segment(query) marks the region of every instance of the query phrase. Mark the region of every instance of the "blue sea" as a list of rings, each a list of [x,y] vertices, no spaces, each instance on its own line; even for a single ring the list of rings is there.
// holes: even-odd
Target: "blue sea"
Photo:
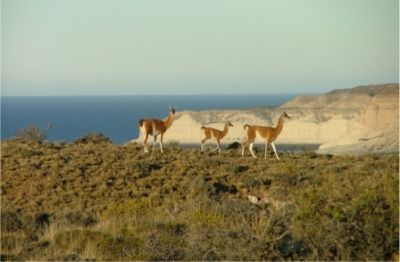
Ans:
[[[296,94],[286,95],[226,95],[158,96],[98,96],[44,97],[1,97],[1,139],[12,138],[18,130],[33,124],[44,131],[50,124],[52,128],[45,132],[47,139],[51,141],[61,141],[70,142],[91,132],[99,132],[109,137],[115,144],[120,144],[138,137],[138,131],[137,124],[140,118],[150,117],[163,118],[168,115],[168,106],[173,105],[178,106],[178,111],[183,110],[233,109],[243,109],[261,107],[279,106],[285,102],[297,96]]]

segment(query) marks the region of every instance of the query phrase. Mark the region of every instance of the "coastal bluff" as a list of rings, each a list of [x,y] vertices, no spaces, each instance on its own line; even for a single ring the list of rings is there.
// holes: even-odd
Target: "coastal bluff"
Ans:
[[[187,111],[177,112],[175,121],[164,137],[164,142],[178,142],[184,144],[199,144],[201,137],[200,126],[209,126],[222,129],[226,120],[231,121],[233,125],[222,142],[226,144],[243,141],[245,133],[243,129],[244,124],[275,126],[280,114],[285,110],[292,119],[286,121],[282,133],[276,141],[279,151],[279,144],[320,144],[318,153],[343,154],[353,154],[399,152],[399,84],[383,84],[381,85],[373,85],[359,86],[352,88],[334,90],[325,94],[313,96],[299,96],[285,103],[279,107],[271,108],[257,108],[245,110],[221,110]],[[140,141],[140,137],[134,141]]]

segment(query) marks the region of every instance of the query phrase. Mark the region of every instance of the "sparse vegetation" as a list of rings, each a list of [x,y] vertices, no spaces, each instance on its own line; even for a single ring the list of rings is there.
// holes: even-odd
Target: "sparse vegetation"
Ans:
[[[42,143],[46,138],[46,136],[43,130],[32,124],[31,124],[26,127],[17,131],[16,136],[16,138],[21,139],[27,141],[31,141],[39,143]]]
[[[165,155],[157,151],[145,155],[142,145],[132,144],[118,147],[101,135],[93,135],[72,143],[35,143],[23,140],[1,141],[1,260],[391,260],[399,251],[399,178],[399,158],[398,154],[357,156],[342,156],[322,155],[306,152],[293,154],[281,153],[282,161],[277,161],[271,154],[267,160],[240,156],[240,149],[223,150],[221,154],[213,153],[187,148],[183,149],[176,145],[165,147]],[[255,196],[259,201],[255,205],[248,200],[248,196]]]

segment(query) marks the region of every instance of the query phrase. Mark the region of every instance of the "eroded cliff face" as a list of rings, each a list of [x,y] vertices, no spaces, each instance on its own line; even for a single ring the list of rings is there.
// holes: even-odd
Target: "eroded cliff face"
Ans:
[[[386,84],[384,85],[378,85],[360,86],[350,89],[335,90],[326,94],[320,96],[310,97],[303,99],[297,98],[283,105],[283,109],[304,111],[307,107],[310,116],[297,119],[287,125],[287,139],[296,136],[294,129],[298,130],[298,133],[307,132],[303,129],[308,129],[311,135],[307,138],[311,140],[315,140],[322,144],[320,148],[319,152],[324,153],[355,153],[378,152],[387,152],[398,151],[399,111],[399,84]],[[310,119],[314,116],[323,116],[314,122],[306,119]],[[304,100],[305,104],[301,105]]]
[[[242,142],[245,135],[243,124],[276,126],[280,114],[285,110],[292,119],[285,122],[283,130],[276,142],[288,144],[321,144],[319,152],[324,153],[350,153],[389,152],[398,151],[399,139],[399,85],[395,84],[360,86],[350,89],[335,90],[320,96],[297,97],[278,108],[262,108],[250,110],[236,110],[186,111],[177,113],[176,119],[165,135],[164,142],[176,141],[183,143],[195,144],[200,142],[201,136],[200,128],[204,125],[222,129],[226,120],[230,120],[233,124],[222,143]]]
[[[397,132],[398,134],[399,126],[399,85],[388,85],[379,92],[372,98],[364,109],[362,113],[362,123],[366,130],[371,131],[377,131],[381,130]]]

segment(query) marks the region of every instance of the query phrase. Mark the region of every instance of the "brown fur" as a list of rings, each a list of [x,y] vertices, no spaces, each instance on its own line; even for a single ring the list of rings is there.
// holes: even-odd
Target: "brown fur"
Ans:
[[[145,152],[148,152],[147,144],[148,136],[150,135],[154,136],[154,144],[155,144],[157,140],[157,136],[160,135],[160,149],[163,154],[162,144],[163,142],[163,137],[168,128],[172,125],[174,118],[175,112],[175,108],[171,108],[168,117],[163,120],[151,118],[147,119],[140,119],[138,124],[139,128],[139,131],[143,139],[144,146]]]
[[[265,159],[266,157],[267,147],[270,142],[275,152],[276,157],[279,158],[276,152],[275,146],[273,142],[276,140],[282,131],[284,123],[284,118],[291,119],[285,112],[279,117],[278,123],[276,127],[249,125],[247,124],[243,126],[246,131],[246,138],[242,145],[242,156],[244,153],[244,147],[249,146],[249,149],[254,158],[255,156],[252,150],[252,146],[257,136],[261,139],[266,143],[265,152]]]
[[[229,126],[233,126],[228,120],[225,124],[223,131],[215,128],[207,127],[201,127],[202,132],[203,134],[203,138],[201,141],[201,147],[203,152],[203,146],[206,141],[213,138],[215,139],[218,145],[216,149],[215,150],[219,149],[219,153],[221,151],[220,148],[221,146],[220,141],[227,135],[229,128]]]

